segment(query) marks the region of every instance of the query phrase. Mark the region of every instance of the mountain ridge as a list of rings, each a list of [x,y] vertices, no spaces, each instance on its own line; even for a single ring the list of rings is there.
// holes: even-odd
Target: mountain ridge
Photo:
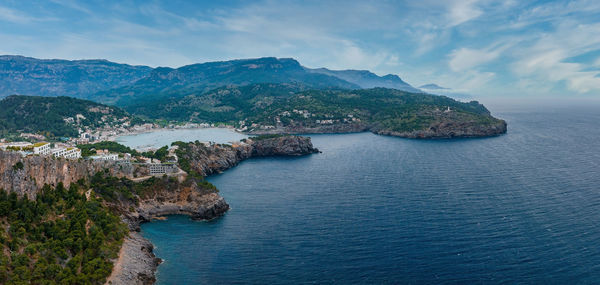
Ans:
[[[72,60],[56,59],[40,59],[18,55],[0,55],[0,97],[18,94],[45,96],[67,96],[81,98],[99,91],[130,84],[145,76],[153,68],[146,66],[137,66],[113,62],[103,59]]]
[[[365,89],[380,87],[385,88],[390,88],[408,92],[419,93],[422,91],[416,88],[415,88],[401,79],[398,75],[392,74],[388,74],[383,76],[379,76],[372,72],[367,70],[355,70],[351,69],[345,70],[332,70],[325,68],[320,68],[312,69],[306,68],[309,72],[325,74],[335,76],[337,77],[358,85],[362,88]]]
[[[20,94],[44,96],[67,96],[123,106],[129,104],[130,100],[143,99],[149,95],[155,97],[160,93],[165,96],[178,95],[176,91],[187,90],[192,93],[202,93],[222,86],[233,85],[245,85],[257,83],[287,83],[305,85],[309,88],[318,89],[340,88],[345,89],[355,89],[380,87],[396,89],[411,92],[421,92],[394,74],[379,76],[367,70],[332,70],[325,68],[312,69],[302,66],[296,59],[269,57],[215,61],[190,64],[175,68],[171,67],[152,67],[141,65],[132,65],[114,62],[104,59],[85,59],[77,60],[55,59],[41,59],[19,55],[0,55],[0,98],[10,95]]]

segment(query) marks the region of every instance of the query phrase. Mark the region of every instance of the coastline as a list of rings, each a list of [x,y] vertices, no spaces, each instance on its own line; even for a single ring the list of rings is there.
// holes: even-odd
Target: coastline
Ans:
[[[196,198],[186,197],[180,197],[186,194],[190,195],[185,191],[181,191],[174,196],[178,198],[184,198],[179,201],[169,202],[159,202],[152,200],[143,201],[134,213],[123,214],[121,217],[124,223],[128,224],[129,230],[128,236],[124,238],[118,257],[113,262],[113,269],[105,284],[118,285],[122,284],[127,285],[132,284],[147,285],[156,283],[156,272],[162,260],[153,253],[154,245],[142,235],[140,225],[147,222],[151,222],[156,219],[163,219],[171,215],[184,215],[196,220],[211,220],[219,217],[223,215],[229,210],[229,206],[222,197],[215,193],[203,194]]]
[[[155,219],[171,215],[185,215],[195,220],[212,220],[225,214],[230,209],[225,199],[213,190],[207,192],[194,181],[190,186],[182,185],[174,189],[161,189],[156,193],[141,200],[138,206],[121,201],[114,205],[121,211],[121,219],[129,226],[130,232],[128,237],[124,239],[118,258],[114,262],[113,271],[107,280],[105,284],[152,284],[156,282],[155,275],[161,260],[153,254],[153,245],[141,235],[140,225]],[[192,170],[204,176],[218,173],[236,166],[239,162],[254,157],[277,156],[297,156],[318,153],[318,149],[314,148],[310,138],[304,137],[292,137],[288,136],[252,141],[233,147],[213,145],[208,148],[192,143],[188,144],[186,153],[192,165]],[[178,180],[185,181],[183,176]]]
[[[153,252],[153,246],[151,242],[145,238],[138,232],[134,231],[130,231],[129,235],[125,237],[117,259],[113,262],[113,269],[105,284],[115,285],[122,284],[134,284],[138,285],[154,284],[156,281],[155,273],[162,260],[156,257]]]
[[[402,132],[393,131],[365,125],[333,125],[314,127],[285,127],[273,129],[255,130],[243,133],[249,135],[274,135],[278,134],[285,135],[300,135],[323,134],[333,134],[356,133],[369,132],[378,135],[398,137],[412,139],[441,139],[464,138],[479,138],[492,137],[502,135],[507,132],[507,124],[504,120],[501,120],[488,126],[481,126],[477,124],[468,123],[460,124],[441,122],[432,126],[428,129]]]

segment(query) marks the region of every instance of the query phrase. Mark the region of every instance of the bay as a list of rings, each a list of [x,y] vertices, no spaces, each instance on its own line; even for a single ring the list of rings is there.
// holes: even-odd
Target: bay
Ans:
[[[600,107],[588,106],[503,110],[495,115],[508,121],[509,131],[506,135],[484,139],[416,140],[379,136],[368,133],[311,136],[314,144],[323,153],[299,158],[269,158],[248,160],[222,174],[209,178],[232,208],[224,217],[208,222],[198,222],[179,216],[142,225],[142,234],[156,245],[155,254],[166,261],[158,269],[158,284],[288,283],[376,283],[593,283],[600,279],[600,174],[600,127]]]

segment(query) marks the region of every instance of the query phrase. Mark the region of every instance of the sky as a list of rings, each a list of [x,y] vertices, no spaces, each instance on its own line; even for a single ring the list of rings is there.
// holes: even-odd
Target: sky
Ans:
[[[0,0],[0,54],[15,54],[39,58],[92,59],[100,58],[127,64],[176,67],[200,62],[271,56],[296,58],[302,65],[313,68],[324,67],[332,69],[367,69],[380,75],[395,74],[414,86],[433,83],[461,92],[480,96],[535,97],[553,96],[576,97],[600,97],[600,1],[511,1],[466,0],[374,1],[285,1],[177,1],[78,1],[62,0],[42,1]]]

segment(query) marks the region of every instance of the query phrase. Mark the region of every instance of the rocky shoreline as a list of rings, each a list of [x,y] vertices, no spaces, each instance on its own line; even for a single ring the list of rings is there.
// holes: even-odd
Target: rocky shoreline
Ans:
[[[400,132],[380,127],[361,124],[349,124],[329,125],[314,127],[295,126],[289,127],[282,127],[264,130],[257,130],[247,133],[253,135],[290,134],[331,134],[348,133],[371,132],[375,134],[415,139],[433,139],[456,138],[468,138],[487,137],[501,135],[507,133],[507,123],[503,120],[488,124],[481,124],[474,122],[445,121],[443,120],[434,123],[424,130],[417,130],[406,132]]]
[[[277,156],[295,156],[306,155],[319,152],[313,146],[310,138],[294,136],[279,136],[271,138],[248,140],[230,145],[195,143],[184,143],[179,146],[186,148],[180,157],[180,167],[183,160],[187,163],[189,174],[182,171],[179,175],[172,177],[167,176],[155,177],[140,183],[146,183],[144,191],[136,194],[134,198],[122,196],[104,202],[111,210],[120,215],[121,219],[129,226],[130,233],[124,240],[118,259],[114,261],[114,269],[106,284],[151,284],[155,282],[154,274],[160,261],[152,252],[152,244],[140,235],[140,224],[168,215],[186,215],[197,220],[209,220],[221,216],[229,210],[229,206],[214,186],[204,181],[202,177],[221,172],[238,164],[242,161],[254,157]],[[66,187],[82,179],[86,180],[96,173],[100,172],[107,176],[130,179],[146,175],[148,170],[144,166],[108,161],[72,160],[41,156],[32,156],[24,157],[14,152],[0,151],[0,188],[14,192],[19,196],[26,196],[33,200],[45,184],[56,186],[62,182]],[[86,195],[95,195],[93,189],[89,189]]]
[[[154,284],[156,280],[155,274],[162,260],[156,257],[153,251],[154,247],[151,242],[142,236],[140,232],[140,224],[169,215],[186,215],[196,220],[210,220],[223,215],[229,208],[229,206],[222,197],[215,193],[205,194],[203,202],[195,207],[190,204],[173,202],[159,203],[146,201],[140,204],[140,206],[133,215],[122,216],[123,220],[129,225],[130,229],[129,236],[124,239],[122,247],[119,253],[119,257],[115,260],[113,270],[105,284],[117,285],[124,284],[137,284],[141,285]]]
[[[122,219],[129,225],[130,235],[125,240],[113,271],[105,284],[152,284],[156,281],[155,273],[161,260],[154,255],[152,244],[139,233],[141,224],[168,215],[186,215],[196,220],[210,220],[223,215],[229,210],[229,206],[223,198],[215,192],[205,189],[192,180],[191,184],[185,185],[188,180],[184,177],[180,177],[180,182],[177,187],[171,189],[165,188],[160,191],[142,199],[137,207],[127,201],[114,205],[121,213]],[[309,137],[284,136],[254,141],[250,139],[245,142],[232,146],[214,145],[207,146],[203,144],[189,143],[186,150],[187,155],[184,159],[188,160],[192,166],[192,170],[204,176],[220,172],[232,167],[244,160],[254,157],[277,156],[299,156],[317,153],[318,149],[314,148]],[[134,211],[129,211],[130,207],[134,207]]]

